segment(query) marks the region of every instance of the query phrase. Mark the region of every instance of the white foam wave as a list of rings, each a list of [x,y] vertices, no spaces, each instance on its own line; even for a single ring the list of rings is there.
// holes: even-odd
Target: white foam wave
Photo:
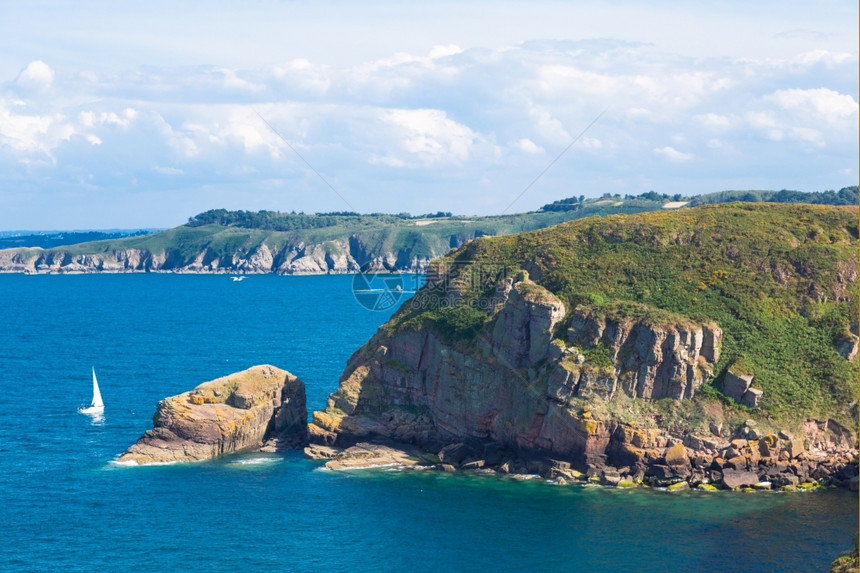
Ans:
[[[389,463],[387,464],[375,464],[359,465],[348,467],[338,468],[337,472],[338,471],[359,471],[363,470],[384,469],[390,471],[393,469],[403,469],[405,466],[399,463]]]
[[[139,464],[136,460],[120,461],[116,460],[112,460],[108,462],[108,466],[122,467],[165,466],[181,464],[186,462],[175,461],[157,462],[150,463],[144,464]]]
[[[260,457],[258,458],[253,458],[238,460],[230,462],[230,464],[239,465],[256,465],[278,463],[284,460],[283,458],[273,457]]]

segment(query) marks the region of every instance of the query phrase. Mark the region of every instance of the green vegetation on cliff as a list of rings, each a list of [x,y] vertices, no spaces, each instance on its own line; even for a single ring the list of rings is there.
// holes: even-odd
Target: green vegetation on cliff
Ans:
[[[734,202],[763,202],[786,203],[800,203],[824,205],[853,206],[858,204],[858,186],[844,187],[838,191],[830,190],[819,192],[803,192],[790,190],[772,191],[755,190],[739,191],[740,190],[718,192],[701,195],[691,198],[690,206],[695,206],[707,204]]]
[[[733,203],[673,211],[584,219],[533,232],[473,241],[436,263],[440,269],[458,267],[456,280],[444,269],[445,282],[426,288],[420,308],[403,308],[386,328],[391,331],[424,323],[461,346],[475,336],[492,310],[482,301],[491,300],[497,284],[485,275],[512,277],[524,269],[531,279],[562,299],[569,315],[578,307],[658,323],[667,316],[685,316],[691,321],[717,323],[723,330],[722,351],[711,387],[703,387],[702,398],[716,397],[726,370],[736,361],[755,376],[754,387],[763,390],[761,409],[776,420],[801,420],[804,416],[849,421],[857,393],[857,359],[846,360],[837,349],[856,340],[858,314],[857,287],[858,208],[783,204]],[[439,308],[454,292],[458,301],[452,308]]]

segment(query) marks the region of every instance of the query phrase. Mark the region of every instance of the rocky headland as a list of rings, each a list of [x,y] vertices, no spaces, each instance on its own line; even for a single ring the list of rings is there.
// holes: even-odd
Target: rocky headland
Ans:
[[[394,269],[411,272],[422,272],[430,261],[429,257],[410,256],[409,252],[387,250],[367,257],[359,244],[345,240],[330,240],[323,243],[308,243],[301,241],[280,246],[261,243],[248,250],[235,250],[225,251],[206,244],[191,253],[185,248],[152,249],[145,247],[86,249],[84,245],[69,248],[59,247],[47,250],[31,248],[0,249],[0,272],[35,274],[69,274],[158,272],[206,274],[270,274],[293,275],[357,273],[364,265],[369,270]]]
[[[39,274],[123,273],[219,273],[295,275],[355,273],[362,269],[373,271],[392,270],[422,273],[431,259],[442,255],[476,237],[502,234],[545,227],[581,216],[586,211],[542,212],[495,217],[456,217],[416,218],[391,215],[328,214],[314,215],[216,210],[198,215],[184,225],[156,233],[49,248],[25,247],[0,249],[0,272]],[[653,208],[661,208],[658,201]]]
[[[273,450],[302,448],[307,442],[307,410],[304,384],[289,372],[269,365],[261,365],[201,384],[191,391],[159,401],[153,420],[154,428],[145,432],[140,439],[116,460],[121,463],[148,464],[205,460],[220,455],[245,450],[262,448]]]
[[[474,241],[431,266],[427,285],[349,360],[338,387],[310,424],[310,457],[329,459],[329,468],[396,463],[398,449],[411,464],[515,474],[538,474],[564,482],[579,479],[627,488],[645,483],[672,489],[808,489],[827,484],[857,487],[857,209],[728,205],[668,213],[579,221],[528,234]]]

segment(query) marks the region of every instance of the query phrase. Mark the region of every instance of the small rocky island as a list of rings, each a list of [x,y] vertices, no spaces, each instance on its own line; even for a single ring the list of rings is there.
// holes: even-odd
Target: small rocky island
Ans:
[[[263,448],[274,450],[303,447],[307,441],[307,415],[305,389],[303,382],[288,372],[270,365],[261,365],[201,384],[191,391],[161,400],[154,416],[154,428],[144,433],[139,440],[117,459],[121,463],[148,464],[205,460],[220,455],[244,450]]]

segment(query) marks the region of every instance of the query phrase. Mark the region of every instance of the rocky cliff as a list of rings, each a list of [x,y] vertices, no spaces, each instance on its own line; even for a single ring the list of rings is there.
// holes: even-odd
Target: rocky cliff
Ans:
[[[856,320],[856,211],[773,207],[774,211],[728,206],[676,213],[600,222],[585,221],[525,235],[474,242],[434,266],[424,289],[351,358],[325,410],[314,413],[310,438],[320,445],[344,447],[377,439],[413,444],[438,455],[444,465],[474,468],[536,469],[560,477],[577,471],[606,482],[651,480],[663,484],[742,486],[761,483],[789,488],[818,477],[848,482],[856,475],[856,405],[848,398],[856,392],[857,364],[837,348]],[[808,228],[792,229],[794,248],[789,250],[790,268],[773,242],[790,219],[803,217]],[[742,393],[734,400],[730,370],[747,372]],[[774,356],[791,356],[794,378],[786,378]],[[826,227],[829,246],[817,249],[809,239]],[[825,325],[813,316],[824,303],[833,312]],[[833,378],[817,379],[824,363]],[[507,270],[487,277],[487,268]],[[754,401],[738,403],[753,390]]]
[[[40,273],[73,274],[101,272],[113,273],[144,272],[257,274],[269,273],[286,275],[356,273],[364,266],[369,271],[392,269],[408,272],[423,272],[430,260],[429,256],[411,256],[408,251],[384,250],[367,254],[358,241],[331,240],[318,244],[300,242],[271,246],[263,242],[248,250],[224,251],[205,244],[198,250],[191,251],[184,247],[158,249],[140,248],[110,248],[93,252],[82,246],[71,248],[60,247],[48,250],[36,249],[0,249],[0,272],[36,274]],[[435,255],[442,255],[446,251],[441,251]]]
[[[138,272],[245,273],[303,274],[353,273],[364,267],[371,270],[423,271],[431,259],[442,255],[476,237],[503,234],[544,227],[585,215],[586,211],[540,212],[492,217],[448,217],[418,218],[390,215],[327,214],[315,215],[264,212],[256,213],[218,210],[197,215],[185,225],[152,234],[97,241],[47,249],[35,248],[0,249],[0,272],[45,273]]]
[[[474,347],[462,349],[448,343],[431,328],[376,336],[365,349],[374,348],[372,354],[358,353],[351,358],[339,389],[330,397],[327,411],[314,419],[319,429],[335,433],[345,425],[352,428],[348,437],[365,437],[370,433],[393,438],[441,443],[459,440],[488,440],[516,448],[575,458],[591,451],[591,443],[600,439],[597,425],[574,406],[573,400],[595,398],[610,402],[619,391],[628,398],[691,398],[698,387],[712,377],[722,335],[720,328],[711,323],[697,325],[684,318],[664,313],[663,322],[600,317],[592,310],[578,307],[568,316],[564,303],[549,291],[525,277],[505,281],[503,302],[478,334]],[[552,338],[560,325],[567,336],[562,339]],[[598,359],[585,359],[597,351]]]
[[[263,446],[274,449],[298,448],[304,446],[307,440],[307,415],[304,384],[288,372],[269,365],[263,365],[201,384],[193,390],[161,401],[153,418],[154,428],[144,433],[139,440],[118,458],[117,462],[132,462],[140,464],[203,460],[224,454]]]

